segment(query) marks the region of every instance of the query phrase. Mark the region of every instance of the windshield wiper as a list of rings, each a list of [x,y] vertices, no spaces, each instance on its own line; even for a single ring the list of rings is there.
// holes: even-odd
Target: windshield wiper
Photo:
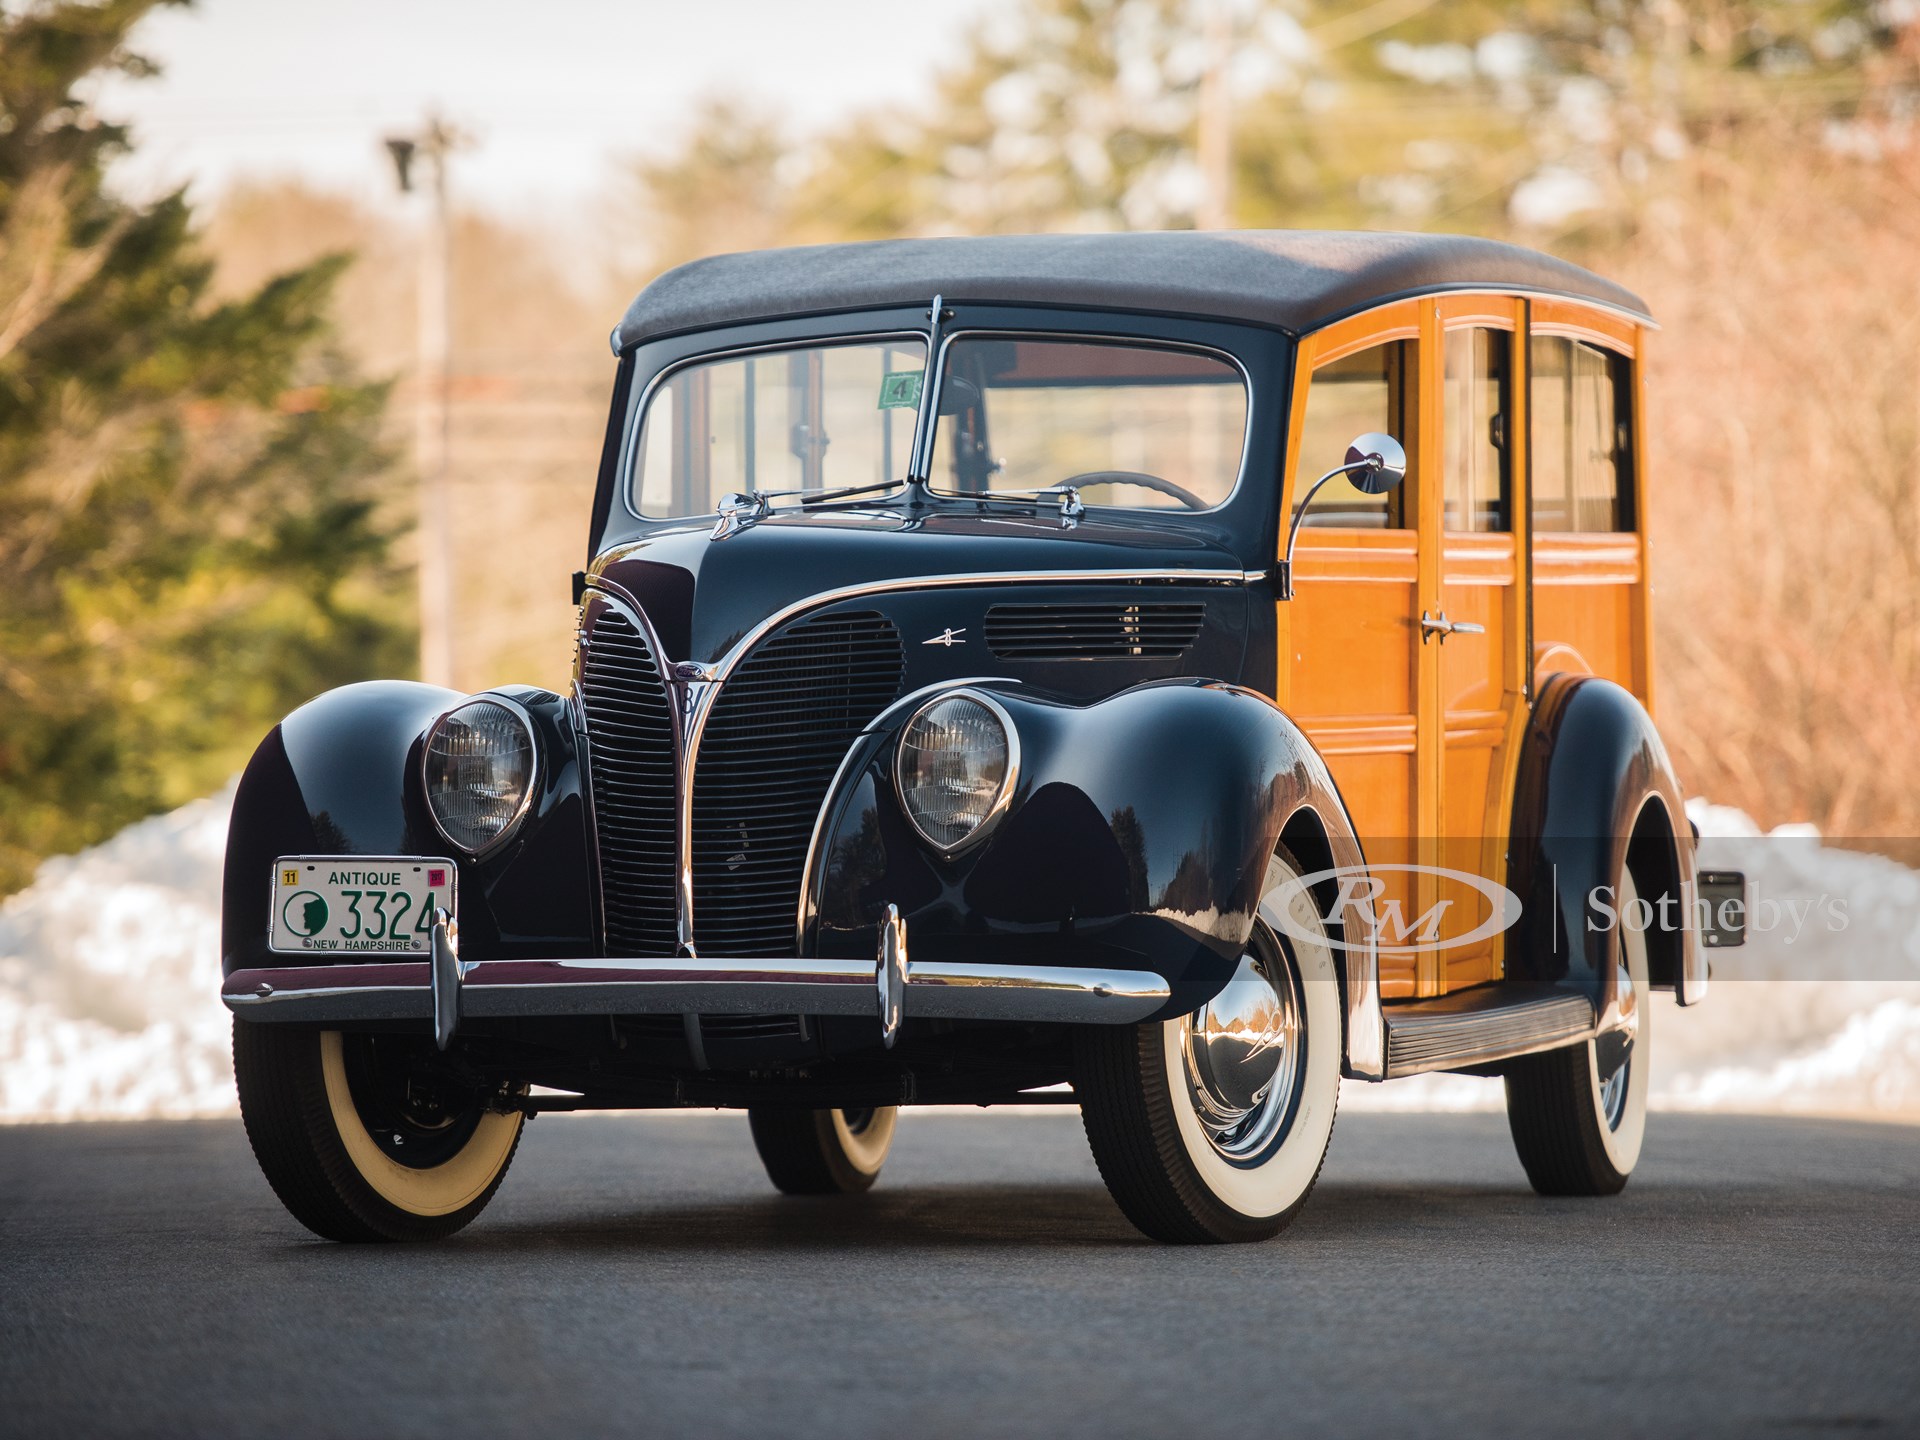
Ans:
[[[721,540],[774,513],[775,501],[799,497],[803,508],[860,496],[874,494],[896,489],[907,483],[903,479],[862,486],[847,487],[826,491],[792,489],[767,491],[757,490],[730,493],[722,497],[717,508],[718,518],[710,539]]]
[[[1038,489],[997,489],[962,495],[949,495],[942,498],[978,501],[995,501],[1026,502],[1038,505],[1047,499],[1057,499],[1062,528],[1074,528],[1085,514],[1085,507],[1076,486],[1063,483]]]

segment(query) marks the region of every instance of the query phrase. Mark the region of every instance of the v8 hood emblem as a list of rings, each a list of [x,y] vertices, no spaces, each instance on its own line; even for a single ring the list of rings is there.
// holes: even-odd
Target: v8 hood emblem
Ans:
[[[965,645],[965,640],[958,638],[966,633],[964,627],[959,629],[949,628],[944,630],[941,634],[923,641],[923,645],[937,645],[949,648],[958,645]]]

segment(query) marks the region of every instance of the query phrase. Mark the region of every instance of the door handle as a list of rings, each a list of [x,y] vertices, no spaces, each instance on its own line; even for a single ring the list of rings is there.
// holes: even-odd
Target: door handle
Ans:
[[[1448,620],[1443,610],[1437,616],[1423,610],[1420,622],[1423,645],[1431,637],[1437,636],[1442,644],[1450,634],[1486,634],[1485,626],[1471,622],[1457,622]]]

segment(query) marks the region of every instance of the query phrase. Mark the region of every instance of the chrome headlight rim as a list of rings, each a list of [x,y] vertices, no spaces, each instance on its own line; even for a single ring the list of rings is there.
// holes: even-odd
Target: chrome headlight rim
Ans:
[[[530,714],[523,705],[510,696],[496,691],[483,691],[469,694],[441,712],[422,734],[419,774],[423,804],[436,832],[461,854],[477,860],[493,856],[512,840],[529,812],[540,785],[543,769],[542,748]],[[473,848],[454,836],[443,823],[432,799],[430,770],[434,738],[449,721],[463,710],[481,703],[490,704],[508,712],[516,719],[526,737],[531,762],[525,787],[518,804],[500,831],[481,847]]]
[[[894,737],[891,770],[895,802],[918,840],[946,862],[989,837],[1009,811],[1021,772],[1021,751],[1019,733],[1011,715],[991,692],[960,684],[925,697],[908,712]],[[927,834],[918,821],[908,800],[903,771],[906,735],[923,714],[938,705],[958,698],[973,701],[992,713],[1006,735],[1006,770],[996,798],[979,824],[950,846]]]

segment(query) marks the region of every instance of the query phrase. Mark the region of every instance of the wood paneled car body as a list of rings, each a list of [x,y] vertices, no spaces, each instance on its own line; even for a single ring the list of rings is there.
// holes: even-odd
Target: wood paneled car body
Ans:
[[[592,520],[571,689],[506,686],[469,697],[403,681],[347,686],[296,710],[262,742],[241,783],[227,856],[223,954],[242,1109],[262,1169],[299,1220],[336,1239],[429,1238],[470,1221],[505,1174],[526,1116],[551,1108],[743,1107],[772,1181],[787,1192],[852,1192],[873,1183],[904,1104],[1078,1102],[1101,1174],[1139,1228],[1168,1241],[1256,1239],[1277,1232],[1307,1198],[1329,1143],[1340,1085],[1443,1069],[1502,1075],[1526,1173],[1546,1193],[1611,1193],[1635,1166],[1645,1121],[1650,987],[1700,1001],[1707,981],[1701,899],[1680,790],[1653,724],[1641,357],[1651,321],[1634,295],[1556,259],[1472,238],[1249,232],[907,241],[717,257],[670,272],[638,297],[612,336],[619,362]]]

